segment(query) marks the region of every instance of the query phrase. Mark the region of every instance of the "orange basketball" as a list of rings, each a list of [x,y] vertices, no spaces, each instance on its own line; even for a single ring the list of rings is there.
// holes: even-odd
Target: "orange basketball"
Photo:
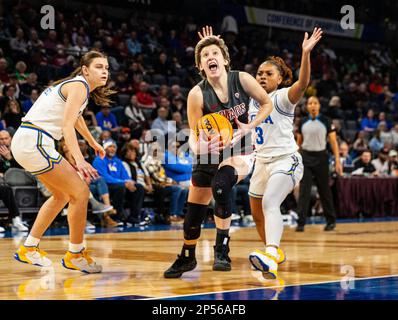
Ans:
[[[231,140],[233,135],[233,129],[231,124],[229,120],[225,117],[217,113],[212,113],[204,116],[200,118],[195,128],[197,138],[199,138],[199,130],[203,130],[209,141],[215,136],[219,134],[224,145],[228,144]]]

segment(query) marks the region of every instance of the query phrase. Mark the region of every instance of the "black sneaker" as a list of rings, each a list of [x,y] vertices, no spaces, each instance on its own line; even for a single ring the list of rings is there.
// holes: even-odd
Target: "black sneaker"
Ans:
[[[196,268],[197,262],[195,257],[191,258],[178,255],[178,257],[171,267],[164,272],[164,277],[167,278],[177,278],[181,277],[184,272],[187,272],[192,270]]]
[[[327,223],[327,224],[324,229],[324,231],[331,231],[335,229],[336,225],[335,223]]]
[[[214,246],[214,259],[213,270],[216,271],[230,271],[231,269],[231,260],[228,255],[229,251],[229,246],[227,245],[216,245],[218,246]]]
[[[297,226],[295,231],[298,232],[304,232],[304,226],[303,225],[299,225]]]

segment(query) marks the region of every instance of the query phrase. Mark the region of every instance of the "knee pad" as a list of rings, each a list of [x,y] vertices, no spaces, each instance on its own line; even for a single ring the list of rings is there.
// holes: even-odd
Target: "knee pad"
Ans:
[[[213,196],[216,202],[215,215],[220,218],[223,219],[229,218],[232,214],[231,209],[232,205],[231,200],[231,192],[234,185],[236,184],[238,177],[236,170],[231,166],[224,166],[219,169],[214,178],[212,184],[212,190]]]
[[[184,240],[195,240],[200,237],[201,229],[201,225],[205,218],[207,213],[207,205],[198,204],[187,202],[187,213],[185,216],[183,230],[184,228]]]

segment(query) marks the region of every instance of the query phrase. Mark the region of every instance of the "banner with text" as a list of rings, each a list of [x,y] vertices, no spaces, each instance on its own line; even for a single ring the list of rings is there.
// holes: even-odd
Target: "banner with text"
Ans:
[[[360,39],[364,28],[363,24],[355,24],[355,29],[348,29],[346,30],[341,27],[340,21],[331,19],[310,16],[290,13],[279,11],[258,8],[245,6],[245,11],[248,23],[254,24],[288,29],[306,31],[312,31],[316,27],[321,27],[325,33],[332,35],[354,38]]]

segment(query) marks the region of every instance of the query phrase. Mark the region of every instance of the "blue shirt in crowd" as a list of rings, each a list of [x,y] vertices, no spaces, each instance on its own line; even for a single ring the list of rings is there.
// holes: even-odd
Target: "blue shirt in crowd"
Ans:
[[[378,122],[376,119],[370,119],[366,117],[367,118],[363,118],[361,122],[361,130],[365,130],[366,128],[375,130],[376,128],[377,130]]]
[[[103,177],[107,184],[115,184],[124,185],[127,180],[131,180],[121,160],[116,156],[111,159],[107,157],[103,159],[97,156],[93,162],[93,167],[98,171],[99,175]]]
[[[166,151],[164,155],[164,162],[163,166],[165,169],[167,176],[178,182],[182,181],[186,181],[190,180],[192,173],[192,157],[189,156],[189,154],[185,154],[180,157],[168,151]]]
[[[99,125],[103,131],[109,131],[114,128],[117,128],[118,126],[117,120],[115,115],[111,113],[106,117],[101,111],[96,114],[96,118],[98,123],[98,127]]]

